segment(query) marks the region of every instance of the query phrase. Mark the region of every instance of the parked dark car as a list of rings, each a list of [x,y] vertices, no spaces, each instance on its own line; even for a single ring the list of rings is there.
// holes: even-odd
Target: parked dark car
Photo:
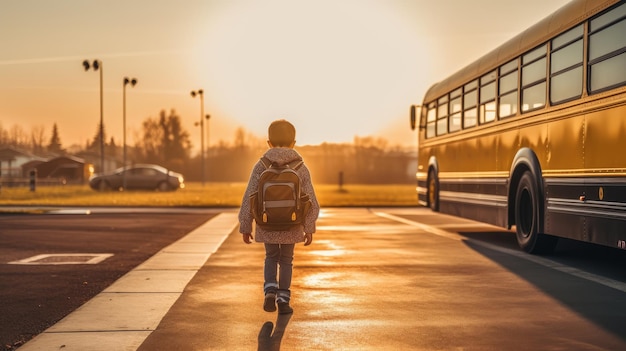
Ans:
[[[167,169],[159,165],[147,164],[136,164],[136,165],[119,168],[110,174],[95,174],[89,179],[89,184],[92,189],[102,191],[127,189],[128,190],[135,189],[148,190],[171,191],[184,187],[184,178],[182,174]],[[124,181],[126,185],[124,188]]]

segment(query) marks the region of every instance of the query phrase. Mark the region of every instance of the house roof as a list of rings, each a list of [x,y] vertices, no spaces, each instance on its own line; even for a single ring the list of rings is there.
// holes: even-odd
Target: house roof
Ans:
[[[12,146],[7,146],[0,148],[0,161],[12,161],[16,159],[18,157],[37,158],[37,157],[28,152]]]

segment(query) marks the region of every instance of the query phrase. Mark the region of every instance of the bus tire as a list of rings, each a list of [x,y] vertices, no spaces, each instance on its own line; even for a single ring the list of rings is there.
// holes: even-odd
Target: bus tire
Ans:
[[[432,168],[429,172],[428,181],[427,196],[428,206],[432,211],[439,212],[439,182],[435,172]]]
[[[539,224],[543,217],[543,213],[539,201],[539,194],[535,180],[531,172],[527,171],[521,177],[517,188],[515,200],[515,213],[516,235],[518,244],[522,250],[529,253],[536,254],[547,254],[553,252],[558,239],[556,237],[540,233],[539,228]]]

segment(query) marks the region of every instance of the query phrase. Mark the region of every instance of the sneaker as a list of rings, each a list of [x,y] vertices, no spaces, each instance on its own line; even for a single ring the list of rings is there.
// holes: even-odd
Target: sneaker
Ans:
[[[276,293],[271,291],[265,294],[263,309],[267,312],[272,312],[276,311]]]
[[[288,314],[293,313],[293,309],[289,304],[288,302],[278,302],[278,308],[279,314]]]

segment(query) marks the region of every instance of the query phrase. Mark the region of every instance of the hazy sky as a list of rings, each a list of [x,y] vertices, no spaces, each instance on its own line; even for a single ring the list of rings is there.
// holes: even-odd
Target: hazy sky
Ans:
[[[95,135],[100,116],[98,71],[83,71],[83,59],[102,60],[104,69],[104,121],[107,135],[122,144],[122,85],[124,76],[139,79],[136,87],[127,87],[127,139],[131,145],[143,119],[157,116],[161,110],[177,110],[196,147],[200,145],[200,129],[193,124],[200,119],[200,100],[190,96],[191,90],[204,89],[205,114],[211,114],[208,137],[212,145],[220,140],[231,141],[237,126],[264,138],[267,125],[276,118],[290,119],[297,127],[297,144],[315,145],[324,142],[352,142],[355,136],[382,136],[394,143],[415,144],[415,134],[409,128],[409,105],[419,104],[429,86],[471,62],[553,12],[568,0],[176,0],[0,0],[0,124],[5,130],[19,124],[28,132],[35,127],[44,127],[49,138],[53,123],[57,123],[63,145],[82,144]]]

